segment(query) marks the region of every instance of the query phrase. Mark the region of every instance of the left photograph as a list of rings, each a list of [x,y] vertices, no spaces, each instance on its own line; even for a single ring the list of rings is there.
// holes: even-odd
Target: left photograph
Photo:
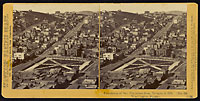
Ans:
[[[12,66],[12,88],[15,89],[98,89],[99,47],[99,4],[13,4],[13,31]]]

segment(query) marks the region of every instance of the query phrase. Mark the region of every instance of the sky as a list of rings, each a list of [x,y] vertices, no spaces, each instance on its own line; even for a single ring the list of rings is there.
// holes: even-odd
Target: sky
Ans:
[[[55,11],[66,12],[66,11],[71,12],[76,11],[74,12],[83,11],[95,11],[95,12],[99,11],[99,4],[86,4],[88,3],[82,4],[62,4],[64,3],[60,4],[53,4],[47,3],[49,4],[14,4],[13,8],[14,10],[25,11],[29,10],[41,12],[48,13],[55,13]]]
[[[54,4],[50,3],[46,4],[29,4],[23,3],[25,4],[14,4],[13,10],[25,11],[30,10],[47,13],[54,13],[55,11],[66,12],[66,11],[71,12],[76,11],[74,12],[83,11],[99,11],[99,6],[101,10],[113,11],[120,10],[128,12],[137,13],[142,13],[145,11],[155,12],[156,11],[187,11],[187,4],[151,4],[146,4],[122,3],[108,3],[102,4],[92,3],[88,4],[90,3],[79,4],[81,3],[73,4],[68,3],[62,4]]]
[[[101,4],[100,9],[110,11],[117,10],[121,9],[123,11],[137,13],[144,13],[144,11],[149,11],[151,12],[160,11],[158,12],[163,11],[185,11],[186,13],[187,9],[187,4],[154,4],[156,3],[152,4],[129,4],[125,3],[127,4]]]

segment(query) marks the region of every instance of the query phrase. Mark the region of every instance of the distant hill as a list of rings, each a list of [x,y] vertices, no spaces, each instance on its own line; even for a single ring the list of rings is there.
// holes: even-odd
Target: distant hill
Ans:
[[[138,22],[145,21],[151,21],[152,19],[144,17],[144,16],[134,13],[119,11],[121,12],[117,11],[111,11],[117,14],[114,15],[114,18],[115,22],[116,22],[121,24],[129,22],[133,20],[137,20]],[[127,21],[123,21],[124,17],[125,18],[129,19]]]
[[[25,23],[14,23],[13,29],[13,32],[17,33],[23,31],[27,28],[38,23],[42,22],[44,20],[48,20],[49,22],[61,20],[62,19],[57,18],[52,15],[46,13],[42,13],[33,11],[22,11],[14,13],[13,17],[14,15],[14,17],[18,17],[18,19],[13,19],[14,22],[20,21],[18,20],[20,19],[24,19]],[[25,13],[23,17],[21,17],[19,16],[20,12],[24,12]],[[34,20],[37,18],[38,18],[38,20]]]
[[[93,15],[95,13],[91,11],[79,11],[81,12],[77,12],[76,14],[89,15]]]
[[[182,15],[182,14],[187,12],[179,11],[168,11],[170,12],[166,12],[166,14],[170,14],[177,15]]]
[[[60,20],[52,15],[45,13],[38,12],[32,11],[24,11],[22,12],[26,12],[25,19],[32,19],[38,17],[36,18],[40,18],[40,20],[44,20],[45,19],[50,21],[51,23],[51,21]]]

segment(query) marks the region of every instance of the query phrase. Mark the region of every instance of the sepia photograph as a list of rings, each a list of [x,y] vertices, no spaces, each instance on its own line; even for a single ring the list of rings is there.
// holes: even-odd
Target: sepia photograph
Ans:
[[[36,4],[17,4],[13,6],[13,25],[12,72],[12,88],[15,89],[99,89],[97,88],[104,89],[187,89],[186,80],[187,40],[187,4]]]
[[[99,45],[99,5],[97,4],[14,4],[13,7],[13,49],[12,66],[13,64],[12,73],[12,88],[15,89],[98,89],[98,83]]]
[[[183,4],[100,4],[100,17],[100,60],[100,89],[187,89],[186,81],[186,77],[187,41],[187,5]]]
[[[194,99],[198,97],[198,37],[198,3],[187,2],[167,3],[162,2],[154,3],[100,3],[32,3],[3,3],[2,31],[2,97],[7,98],[185,98]]]

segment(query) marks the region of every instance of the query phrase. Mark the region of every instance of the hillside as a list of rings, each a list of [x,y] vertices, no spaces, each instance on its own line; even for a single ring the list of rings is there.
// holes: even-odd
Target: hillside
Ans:
[[[151,21],[152,19],[144,17],[144,16],[134,13],[119,11],[110,11],[114,13],[113,17],[111,18],[113,18],[115,23],[116,23],[116,26],[114,27],[118,28],[119,26],[127,24],[133,21],[134,20],[135,20],[139,23],[143,21]]]
[[[32,11],[22,11],[26,13],[25,18],[27,21],[30,21],[30,19],[33,19],[37,17],[38,18],[40,18],[40,20],[47,20],[51,22],[51,21],[60,20],[52,15],[44,13]]]
[[[117,11],[111,11],[117,14],[114,15],[114,21],[120,24],[120,25],[123,24],[127,23],[133,20],[137,20],[138,22],[145,21],[150,21],[153,19],[150,19],[138,14],[126,12],[122,12],[121,10],[121,12]],[[122,19],[126,18],[129,19],[125,21]]]
[[[13,17],[14,16],[13,22],[14,26],[13,31],[16,32],[20,32],[33,25],[41,22],[44,20],[48,20],[50,22],[59,20],[59,19],[55,17],[52,15],[51,15],[44,13],[37,12],[31,11],[22,11],[14,13]],[[23,14],[23,16],[19,16],[22,14]]]
[[[81,12],[77,12],[76,14],[89,15],[93,15],[95,13],[91,11],[79,11]]]
[[[182,15],[182,14],[187,12],[179,11],[168,11],[170,12],[166,12],[166,14],[170,14],[177,15]]]

